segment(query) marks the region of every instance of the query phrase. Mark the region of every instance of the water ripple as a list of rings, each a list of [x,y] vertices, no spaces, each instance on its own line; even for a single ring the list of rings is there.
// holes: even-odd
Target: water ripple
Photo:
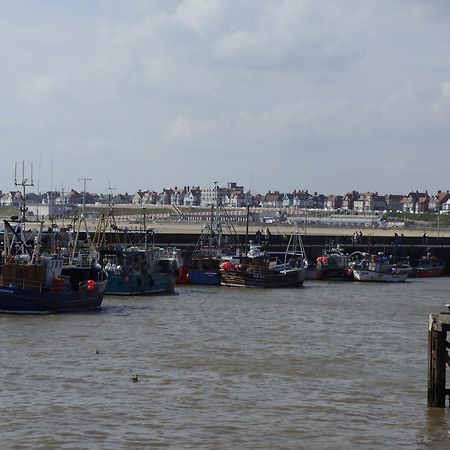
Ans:
[[[36,316],[0,316],[0,370],[2,385],[0,401],[2,448],[89,449],[131,448],[230,448],[251,449],[344,448],[449,448],[450,412],[430,411],[426,406],[427,321],[429,312],[447,303],[448,279],[413,281],[395,286],[358,283],[310,282],[302,289],[269,291],[197,287],[180,287],[176,296],[119,298],[107,297],[101,312],[92,314]]]

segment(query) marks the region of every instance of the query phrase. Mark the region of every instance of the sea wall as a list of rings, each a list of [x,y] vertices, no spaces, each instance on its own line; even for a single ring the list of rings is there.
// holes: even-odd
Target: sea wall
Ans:
[[[376,253],[380,252],[400,258],[418,259],[426,253],[427,249],[437,258],[444,259],[447,263],[447,267],[450,267],[450,237],[423,237],[411,236],[405,237],[392,235],[392,236],[365,235],[359,236],[355,239],[352,234],[345,235],[318,234],[314,235],[303,235],[302,239],[308,259],[312,261],[322,254],[323,249],[339,244],[349,254],[356,251]],[[178,233],[158,233],[154,235],[154,244],[175,246],[181,249],[187,257],[191,253],[199,237],[199,233],[182,234]],[[269,251],[281,252],[285,250],[289,236],[285,234],[272,234],[268,242],[262,238]],[[241,244],[246,244],[246,233],[237,233]],[[139,236],[128,233],[127,238],[134,241]],[[249,239],[254,240],[256,235],[250,235]]]

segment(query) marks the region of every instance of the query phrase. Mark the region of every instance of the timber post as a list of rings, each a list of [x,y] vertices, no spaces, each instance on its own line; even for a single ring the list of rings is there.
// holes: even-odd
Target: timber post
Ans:
[[[447,341],[447,333],[450,329],[450,305],[445,305],[449,308],[449,312],[431,313],[429,318],[428,341],[428,406],[433,407],[446,408],[446,398],[450,391],[446,386],[446,368],[449,358],[447,349],[449,345]]]

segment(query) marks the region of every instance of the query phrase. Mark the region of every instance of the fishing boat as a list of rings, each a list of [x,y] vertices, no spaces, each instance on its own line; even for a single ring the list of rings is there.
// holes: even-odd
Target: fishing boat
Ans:
[[[119,230],[115,221],[112,205],[110,205],[108,214],[101,216],[93,240],[93,247],[100,255],[100,260],[108,276],[108,282],[105,294],[110,295],[144,295],[173,294],[175,290],[175,283],[178,270],[177,260],[178,256],[177,249],[170,247],[159,247],[154,244],[154,231],[145,226],[145,216],[143,221],[144,229],[144,241],[132,244],[120,241]]]
[[[437,258],[431,254],[430,249],[426,249],[426,253],[423,257],[419,259],[413,264],[411,276],[420,278],[437,277],[442,276],[444,273],[446,264],[444,260]]]
[[[188,272],[188,280],[190,284],[209,285],[220,285],[221,273],[220,266],[222,262],[228,261],[239,251],[240,245],[237,235],[230,221],[222,219],[221,215],[226,215],[225,210],[212,207],[211,210],[210,221],[202,229],[200,236],[192,253],[191,262]],[[227,233],[222,232],[224,225],[227,229]]]
[[[412,269],[408,261],[395,263],[391,262],[389,257],[388,257],[381,252],[376,255],[372,255],[362,260],[357,264],[353,265],[352,270],[353,276],[356,281],[389,282],[404,282],[412,272]]]
[[[209,256],[205,255],[201,257],[199,256],[192,259],[191,267],[188,271],[187,279],[189,284],[208,285],[220,285],[220,265],[223,261],[215,255]]]
[[[221,264],[221,285],[226,286],[256,287],[263,288],[294,288],[302,286],[305,279],[307,262],[300,234],[298,233],[292,233],[285,251],[282,255],[272,254],[265,251],[260,245],[250,242],[248,251],[241,257],[237,260],[233,259],[226,261]]]
[[[64,255],[43,248],[41,241],[42,235],[42,222],[37,230],[28,232],[24,231],[25,222],[4,220],[4,248],[2,254],[2,258],[0,278],[0,311],[4,313],[57,313],[92,310],[100,308],[107,284],[107,276],[104,270],[96,263],[86,265],[86,259],[82,260],[78,259],[72,264],[68,264]]]
[[[177,249],[176,252],[177,274],[176,272],[176,283],[177,285],[182,284],[188,284],[189,282],[187,266],[187,258],[188,256],[179,249]]]
[[[343,248],[339,244],[335,245],[332,243],[329,247],[324,249],[321,256],[316,258],[315,270],[309,276],[309,278],[313,278],[319,280],[352,280],[352,277],[348,270],[352,261],[350,256],[344,252]]]
[[[47,234],[46,244],[43,240],[43,222],[30,222],[26,220],[26,186],[33,186],[33,171],[31,165],[31,179],[25,178],[25,168],[23,162],[22,173],[22,182],[17,182],[17,163],[15,169],[15,186],[22,186],[21,205],[21,219],[17,216],[4,221],[3,234],[3,250],[1,254],[0,269],[0,312],[5,313],[39,314],[94,310],[100,308],[107,285],[107,275],[94,258],[89,258],[81,253],[75,258],[66,258],[64,254],[55,247],[55,232],[51,229]]]
[[[177,272],[177,268],[176,259],[171,249],[158,247],[144,248],[137,246],[117,246],[115,247],[109,247],[101,253],[105,271],[108,275],[108,282],[106,294],[117,295],[138,295],[173,294],[175,291],[175,283]]]

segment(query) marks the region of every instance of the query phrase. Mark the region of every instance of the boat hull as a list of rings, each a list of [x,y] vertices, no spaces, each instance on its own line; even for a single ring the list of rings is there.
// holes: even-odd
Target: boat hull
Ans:
[[[413,267],[411,275],[413,277],[423,278],[434,277],[439,277],[444,275],[445,267],[445,261],[435,258],[427,258],[418,260],[417,264]]]
[[[350,281],[354,278],[351,276],[349,276],[348,268],[346,269],[341,269],[331,270],[333,269],[326,270],[316,269],[314,279],[319,280],[342,281]]]
[[[438,277],[443,276],[444,272],[444,268],[434,268],[430,269],[420,268],[414,268],[411,275],[412,276],[419,278]]]
[[[5,313],[32,314],[59,313],[94,310],[100,308],[106,288],[107,281],[97,282],[95,288],[91,290],[85,289],[79,291],[59,292],[28,290],[18,287],[0,286],[0,312]]]
[[[190,284],[205,285],[220,285],[220,279],[221,279],[219,271],[200,271],[192,270],[188,272],[188,280]]]
[[[227,270],[221,269],[221,285],[226,286],[246,287],[267,288],[294,288],[302,286],[305,278],[305,270],[295,270],[280,272],[259,272],[235,270]]]
[[[385,273],[372,270],[364,269],[358,269],[354,268],[353,271],[353,275],[356,281],[381,282],[404,282],[408,277],[411,271],[406,271],[399,273]]]
[[[184,265],[179,265],[178,268],[176,278],[176,284],[185,284],[189,283],[188,275],[188,271],[185,269]]]
[[[129,296],[148,295],[173,294],[175,290],[176,274],[172,272],[160,273],[138,274],[116,274],[112,271],[108,272],[108,284],[106,290],[106,295],[125,295]]]

